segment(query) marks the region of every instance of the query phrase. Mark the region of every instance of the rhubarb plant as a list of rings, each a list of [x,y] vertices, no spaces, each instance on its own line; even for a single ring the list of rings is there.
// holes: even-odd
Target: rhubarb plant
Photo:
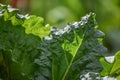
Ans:
[[[48,40],[46,39],[50,46],[49,47],[49,51],[52,52],[52,76],[53,80],[76,80],[80,78],[80,75],[91,71],[92,72],[97,72],[99,73],[102,69],[102,67],[99,61],[100,57],[102,57],[105,52],[106,52],[106,48],[102,45],[101,40],[101,39],[104,35],[104,33],[97,29],[97,25],[95,19],[95,14],[93,13],[91,13],[82,18],[80,22],[76,22],[72,24],[68,25],[63,29],[57,29],[53,28],[52,31],[51,36],[48,38],[51,38],[50,40],[48,39]],[[46,48],[48,46],[47,44]]]
[[[42,68],[40,66],[35,63],[35,59],[40,58],[38,57],[42,55],[42,52],[40,48],[40,46],[43,40],[42,38],[45,36],[49,35],[50,31],[50,27],[45,25],[43,19],[40,17],[23,15],[19,14],[19,10],[18,9],[14,9],[1,4],[0,7],[0,78],[4,80],[34,80],[36,72],[39,71],[38,68]],[[42,72],[42,70],[40,70],[42,73],[43,74],[46,72]],[[39,77],[41,76],[39,73]]]
[[[109,74],[105,74],[100,76],[102,69],[104,74],[104,69],[105,69],[102,61],[101,60],[104,56],[107,50],[103,45],[102,42],[102,38],[104,37],[104,33],[99,30],[98,29],[97,23],[95,19],[95,15],[94,13],[90,13],[83,17],[82,18],[80,22],[75,22],[71,24],[68,24],[65,28],[61,29],[53,27],[51,27],[47,24],[45,25],[43,18],[32,15],[21,15],[19,10],[11,8],[5,5],[0,4],[0,79],[7,80],[82,80],[82,76],[86,74],[97,73],[97,76],[101,77],[98,80],[101,79],[102,76],[106,76]],[[113,73],[120,68],[118,67],[112,70],[112,74],[117,74],[115,73],[117,72]],[[119,63],[119,59],[117,59],[118,61],[115,65],[115,66]],[[94,79],[98,79],[96,78],[91,78]]]

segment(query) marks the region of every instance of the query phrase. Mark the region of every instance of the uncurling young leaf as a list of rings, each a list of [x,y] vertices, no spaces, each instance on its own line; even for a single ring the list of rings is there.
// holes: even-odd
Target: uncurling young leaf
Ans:
[[[42,38],[49,35],[50,33],[50,26],[48,25],[49,26],[46,25],[45,27],[43,18],[35,16],[30,16],[29,19],[26,19],[23,25],[24,28],[25,26],[25,30],[27,34],[33,34],[40,37],[41,38]]]
[[[52,32],[49,38],[44,38],[46,39],[46,43],[48,48],[46,52],[44,53],[46,54],[50,52],[52,53],[52,80],[75,80],[79,79],[81,74],[84,74],[90,71],[93,72],[100,72],[102,69],[102,67],[99,61],[100,57],[106,52],[106,48],[102,45],[101,40],[101,39],[104,35],[105,34],[98,30],[97,31],[97,27],[95,19],[95,14],[93,13],[91,13],[82,18],[83,19],[79,22],[76,22],[72,24],[66,25],[68,26],[63,29],[60,29],[52,28]]]

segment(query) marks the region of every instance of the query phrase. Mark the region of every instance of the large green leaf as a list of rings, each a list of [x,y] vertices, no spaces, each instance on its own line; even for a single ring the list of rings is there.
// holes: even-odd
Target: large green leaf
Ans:
[[[5,80],[31,80],[35,78],[35,75],[39,68],[41,67],[42,68],[43,66],[39,65],[35,63],[36,59],[40,59],[39,58],[42,54],[42,49],[41,51],[40,46],[42,42],[43,41],[41,41],[43,37],[49,34],[50,30],[51,29],[46,28],[46,30],[44,24],[43,26],[43,21],[39,21],[39,24],[36,25],[36,22],[29,22],[28,19],[29,21],[28,17],[18,14],[18,10],[10,8],[6,7],[8,6],[3,5],[1,6],[0,4],[0,63],[0,78],[4,79]],[[38,30],[34,29],[34,33],[35,31],[37,32],[39,29],[44,31],[44,33],[47,32],[45,35],[43,35],[42,36],[40,31],[38,34],[39,35],[34,34],[31,30],[31,34],[27,34],[25,31],[29,28],[30,29],[32,29],[32,26],[38,27],[37,28]],[[30,26],[26,25],[23,25],[24,23],[27,24],[27,20],[29,24],[33,24]],[[34,20],[37,21],[39,17],[35,17]],[[48,75],[49,78],[52,75]],[[38,76],[41,76],[39,73]],[[40,19],[42,19],[41,17]],[[42,35],[43,33],[42,31]]]
[[[52,54],[52,80],[76,80],[80,78],[80,75],[86,73],[90,71],[93,72],[100,72],[102,69],[102,67],[99,61],[99,58],[106,52],[106,48],[101,44],[101,37],[105,36],[104,35],[101,31],[97,30],[97,27],[95,19],[95,14],[93,13],[91,13],[82,18],[83,19],[79,22],[76,22],[72,24],[68,24],[64,29],[58,29],[52,28],[52,35],[51,33],[50,37],[46,37],[46,47],[48,47],[46,54],[51,52]]]

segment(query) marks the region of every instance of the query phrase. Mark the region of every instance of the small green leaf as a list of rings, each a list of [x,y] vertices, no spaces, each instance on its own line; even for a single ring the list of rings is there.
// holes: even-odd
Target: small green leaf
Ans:
[[[114,75],[115,76],[120,75],[120,51],[118,51],[115,55],[115,61],[110,73],[110,75]]]
[[[104,76],[107,75],[105,76],[109,75],[111,70],[113,66],[113,63],[110,63],[106,62],[106,60],[102,57],[100,60],[101,64],[102,62],[103,69],[101,73],[99,74],[102,76]]]
[[[115,54],[114,58],[115,56],[115,59],[113,63],[110,63],[104,60],[104,58],[101,58],[100,60],[103,66],[103,71],[101,72],[101,76],[106,76],[119,77],[120,75],[120,64],[119,66],[120,62],[120,51],[119,51]],[[119,80],[119,79],[118,78],[118,80]]]

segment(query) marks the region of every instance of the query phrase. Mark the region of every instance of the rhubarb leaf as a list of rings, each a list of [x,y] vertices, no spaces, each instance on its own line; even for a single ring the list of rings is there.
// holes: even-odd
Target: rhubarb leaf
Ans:
[[[35,77],[37,70],[43,68],[44,70],[44,67],[40,65],[38,65],[34,62],[41,56],[41,58],[44,58],[44,56],[42,56],[42,51],[40,48],[42,42],[42,38],[47,35],[49,35],[50,29],[46,28],[43,24],[43,21],[41,21],[40,22],[39,17],[35,17],[33,22],[28,20],[32,18],[30,16],[30,18],[23,15],[18,14],[18,10],[16,9],[9,8],[6,6],[0,4],[0,79],[7,80],[36,80]],[[38,28],[36,30],[35,28],[33,33],[32,30],[30,34],[26,33],[26,31],[29,27],[30,31],[34,26]],[[39,30],[44,31],[45,35],[40,35],[44,33],[42,31],[42,33],[37,30]],[[44,77],[39,74],[37,75],[40,77]],[[34,32],[39,33],[36,35],[35,33],[34,35]],[[46,74],[46,73],[41,71],[43,73],[41,74]],[[48,75],[48,77],[51,77],[51,75]],[[43,79],[37,79],[40,80],[45,80]],[[38,25],[37,23],[36,21],[38,21]],[[29,26],[29,24],[33,24],[31,25]],[[40,19],[42,19],[41,17]],[[44,61],[43,62],[44,64]]]
[[[102,40],[101,38],[105,35],[101,31],[97,29],[97,25],[95,19],[95,14],[93,13],[91,13],[82,18],[83,19],[79,22],[76,22],[72,24],[68,24],[64,29],[60,29],[52,28],[52,32],[50,36],[51,37],[44,38],[46,39],[47,47],[49,47],[47,51],[46,50],[46,54],[49,52],[53,53],[52,54],[52,80],[76,80],[80,78],[80,75],[86,73],[90,71],[93,72],[97,72],[99,73],[102,69],[102,67],[99,61],[100,57],[106,52],[106,48],[102,45],[101,40]]]

